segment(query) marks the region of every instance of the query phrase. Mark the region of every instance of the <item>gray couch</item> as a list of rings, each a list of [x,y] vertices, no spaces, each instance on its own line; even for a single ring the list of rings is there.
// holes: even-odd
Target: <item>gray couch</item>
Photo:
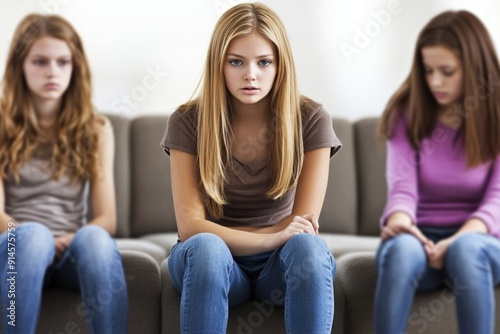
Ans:
[[[171,284],[165,262],[171,247],[176,241],[176,229],[170,184],[169,159],[159,146],[167,121],[167,116],[145,116],[131,119],[109,114],[114,129],[116,141],[115,172],[118,218],[117,243],[122,253],[129,298],[129,333],[179,333],[179,307],[180,297]],[[373,300],[376,277],[374,265],[374,254],[379,242],[379,232],[378,221],[386,199],[385,162],[385,147],[374,139],[378,119],[374,118],[351,122],[333,118],[334,129],[343,143],[343,149],[331,160],[329,184],[320,221],[320,234],[327,242],[337,260],[337,273],[335,281],[335,312],[334,333],[373,333]],[[77,292],[56,288],[44,291],[39,333],[86,333],[86,328],[80,307],[81,299]],[[454,304],[443,290],[416,295],[408,328],[408,333],[456,333]],[[285,333],[282,308],[262,310],[257,303],[249,302],[230,310],[228,333]],[[500,317],[496,317],[496,327],[500,330]],[[496,289],[496,300],[500,299],[500,289]]]

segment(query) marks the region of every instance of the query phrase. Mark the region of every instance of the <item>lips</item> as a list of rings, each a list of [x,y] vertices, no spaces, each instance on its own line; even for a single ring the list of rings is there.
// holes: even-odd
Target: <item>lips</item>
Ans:
[[[248,95],[252,95],[257,93],[261,90],[260,89],[254,86],[246,86],[240,89],[240,91],[244,94]]]
[[[445,97],[446,97],[447,93],[443,92],[435,92],[433,93],[434,95],[437,99],[441,99]]]
[[[56,83],[49,83],[44,86],[46,89],[53,90],[57,89],[60,86]]]

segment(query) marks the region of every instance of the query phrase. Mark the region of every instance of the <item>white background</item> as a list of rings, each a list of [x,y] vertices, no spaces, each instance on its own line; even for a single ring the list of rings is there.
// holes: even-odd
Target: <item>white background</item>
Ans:
[[[0,0],[0,76],[3,76],[5,60],[15,28],[24,16],[32,12],[58,14],[69,20],[82,37],[93,75],[93,102],[101,111],[117,113],[131,117],[149,114],[169,113],[192,96],[202,72],[209,39],[213,28],[221,13],[233,5],[244,1],[236,0],[110,0],[32,0],[28,1]],[[322,103],[332,115],[352,120],[380,115],[388,99],[408,74],[417,36],[422,27],[435,15],[449,9],[469,9],[485,23],[496,45],[500,45],[500,2],[496,0],[311,0],[260,0],[277,12],[285,24],[294,54],[301,92]],[[358,52],[349,55],[341,49],[350,47]],[[151,77],[150,72],[158,72],[156,81]]]

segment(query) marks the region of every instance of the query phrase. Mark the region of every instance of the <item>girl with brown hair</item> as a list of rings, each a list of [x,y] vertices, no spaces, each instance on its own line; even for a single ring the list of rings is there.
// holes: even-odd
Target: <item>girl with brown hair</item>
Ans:
[[[403,333],[406,328],[415,291],[425,291],[444,287],[447,281],[453,285],[460,333],[492,333],[495,319],[494,286],[500,284],[500,158],[500,69],[497,56],[489,34],[480,20],[468,11],[449,11],[434,17],[419,34],[410,75],[389,102],[382,118],[380,133],[387,141],[388,200],[381,220],[383,241],[376,255],[378,278],[375,300],[375,321],[376,333]]]

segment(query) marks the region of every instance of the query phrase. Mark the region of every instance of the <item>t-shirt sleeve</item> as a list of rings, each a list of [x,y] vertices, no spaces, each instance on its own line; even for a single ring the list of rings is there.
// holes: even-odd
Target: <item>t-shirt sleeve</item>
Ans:
[[[332,123],[332,118],[330,114],[320,106],[303,114],[303,130],[304,152],[310,151],[321,148],[327,147],[331,147],[330,157],[336,154],[340,149],[342,145],[340,141],[335,134]]]
[[[197,127],[196,125],[197,121],[195,113],[192,110],[184,111],[177,110],[169,117],[166,129],[160,145],[165,150],[166,154],[170,155],[170,149],[174,149],[195,155],[197,154]]]

